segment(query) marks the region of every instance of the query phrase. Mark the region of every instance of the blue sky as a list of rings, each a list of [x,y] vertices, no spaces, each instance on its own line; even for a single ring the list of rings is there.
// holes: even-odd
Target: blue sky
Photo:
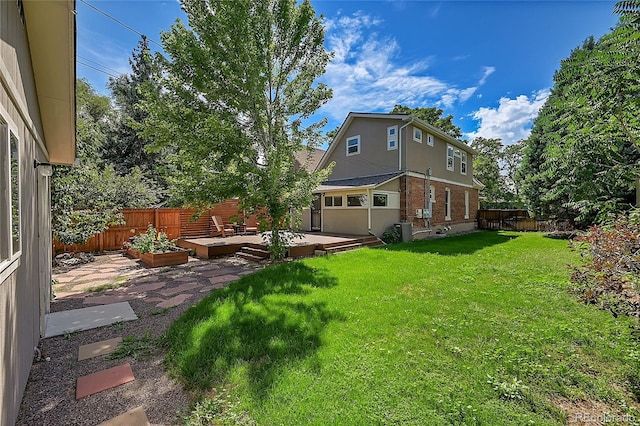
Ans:
[[[563,59],[588,36],[601,37],[618,22],[613,12],[614,1],[311,1],[317,12],[325,16],[327,31],[325,45],[336,54],[323,79],[334,91],[334,97],[316,115],[329,118],[328,130],[340,125],[349,111],[368,112],[388,112],[396,102],[414,107],[435,105],[451,115],[469,140],[476,136],[498,137],[508,144],[528,136],[531,122],[544,102],[553,84],[553,74]],[[101,70],[97,71],[79,63],[77,67],[78,77],[88,79],[98,92],[108,94],[106,83],[109,75],[130,72],[128,60],[140,37],[77,0],[78,60]],[[85,0],[153,40],[160,41],[159,32],[168,29],[177,18],[187,20],[176,1],[105,1]]]

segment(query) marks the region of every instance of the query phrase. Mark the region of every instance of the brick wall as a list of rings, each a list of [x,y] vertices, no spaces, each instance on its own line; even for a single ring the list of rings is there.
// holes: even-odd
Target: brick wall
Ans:
[[[432,205],[432,214],[431,225],[454,225],[464,223],[473,223],[476,219],[478,204],[478,190],[453,184],[438,182],[431,180],[429,184],[435,188],[435,201]],[[422,178],[402,176],[400,182],[400,213],[401,221],[408,221],[413,223],[414,228],[421,229],[425,228],[425,221],[415,217],[415,210],[425,208],[425,180]],[[451,202],[451,220],[445,220],[445,192],[447,188],[450,190]],[[469,192],[469,217],[465,220],[465,191]]]

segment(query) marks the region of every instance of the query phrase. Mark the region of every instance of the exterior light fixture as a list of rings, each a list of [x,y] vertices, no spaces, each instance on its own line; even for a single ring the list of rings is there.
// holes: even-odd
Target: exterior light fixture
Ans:
[[[43,176],[48,177],[52,176],[53,172],[52,165],[49,163],[41,163],[36,160],[34,160],[34,168],[38,169],[38,171],[42,177]]]

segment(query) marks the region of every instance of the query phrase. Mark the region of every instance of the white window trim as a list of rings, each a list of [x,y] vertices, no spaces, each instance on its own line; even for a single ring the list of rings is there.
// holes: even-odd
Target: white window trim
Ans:
[[[400,208],[400,196],[398,192],[385,191],[373,190],[371,196],[371,208],[374,209],[396,209],[396,210]],[[387,206],[375,206],[373,203],[374,197],[377,195],[385,195],[387,198]]]
[[[460,171],[462,175],[466,175],[467,173],[467,159],[468,157],[466,152],[465,151],[461,151],[461,156]],[[464,169],[463,167],[464,164]]]
[[[454,171],[455,167],[455,148],[451,145],[447,144],[446,153],[446,167],[447,171]],[[452,162],[451,163],[451,167],[449,164],[449,160],[451,158]],[[450,157],[449,152],[453,153]]]
[[[18,133],[15,124],[11,121],[7,120],[8,116],[3,107],[0,111],[0,131],[3,133],[0,136],[0,141],[3,145],[0,151],[6,153],[6,158],[0,157],[1,166],[0,171],[5,176],[0,176],[0,185],[7,185],[6,192],[10,198],[7,200],[0,200],[1,203],[4,203],[7,210],[6,218],[0,218],[0,238],[5,238],[4,244],[5,244],[7,258],[0,260],[0,286],[20,265],[24,236],[22,232],[22,189],[20,180],[22,171],[21,168],[21,157],[20,140],[17,136]],[[16,253],[13,253],[12,224],[11,186],[11,134],[16,138],[18,145],[18,189],[20,244]]]
[[[435,187],[434,185],[430,185],[430,191],[429,189],[430,198],[430,202],[433,203],[431,204],[436,203],[436,198]]]
[[[446,187],[445,190],[445,221],[451,221],[451,206],[452,202],[451,197],[451,193],[450,188]]]
[[[349,209],[367,209],[369,208],[370,200],[369,201],[367,192],[356,192],[352,193],[347,193],[344,202],[345,200],[344,208]],[[349,206],[348,203],[348,197],[350,196],[364,196],[366,200],[365,205],[355,206]]]
[[[388,151],[393,150],[397,150],[398,148],[398,125],[393,125],[395,126],[391,126],[387,127],[387,149]],[[390,133],[391,130],[394,130],[394,134],[392,136]],[[390,146],[392,142],[394,142],[394,146]]]
[[[435,139],[433,135],[428,133],[427,136],[427,145],[434,147],[434,141]]]
[[[345,202],[343,193],[338,195],[325,195],[323,200],[322,209],[344,209],[345,207]],[[324,201],[328,198],[338,198],[339,196],[342,200],[342,205],[338,206],[333,205],[331,206],[326,206],[326,201]],[[332,205],[334,202],[334,200],[332,200]]]
[[[360,154],[361,151],[360,146],[360,135],[356,135],[354,136],[348,137],[345,139],[346,151],[346,156],[351,156]],[[356,139],[357,141],[356,148],[357,146],[357,151],[353,153],[349,153],[349,141]]]
[[[465,214],[464,219],[469,219],[469,191],[465,191],[464,193],[465,207]]]
[[[415,142],[422,143],[422,139],[423,135],[422,129],[420,129],[414,126],[413,128],[414,130],[413,135],[413,139]],[[419,138],[416,138],[416,132],[418,132],[419,136]]]

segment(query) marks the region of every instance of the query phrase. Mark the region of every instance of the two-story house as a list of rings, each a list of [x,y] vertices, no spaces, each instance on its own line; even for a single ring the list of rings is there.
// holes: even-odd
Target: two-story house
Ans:
[[[419,239],[440,232],[460,232],[474,230],[478,204],[478,194],[481,184],[474,179],[472,168],[474,149],[424,121],[407,114],[359,113],[351,112],[347,117],[317,166],[318,170],[335,163],[330,179],[318,187],[312,208],[303,215],[303,229],[335,233],[362,235],[372,234],[381,236],[385,229],[397,223],[411,223],[412,238]]]
[[[0,425],[11,425],[15,422],[34,356],[34,350],[44,332],[44,318],[49,309],[51,293],[51,261],[50,186],[51,164],[73,164],[75,157],[75,2],[71,0],[18,0],[14,1],[0,1]]]

